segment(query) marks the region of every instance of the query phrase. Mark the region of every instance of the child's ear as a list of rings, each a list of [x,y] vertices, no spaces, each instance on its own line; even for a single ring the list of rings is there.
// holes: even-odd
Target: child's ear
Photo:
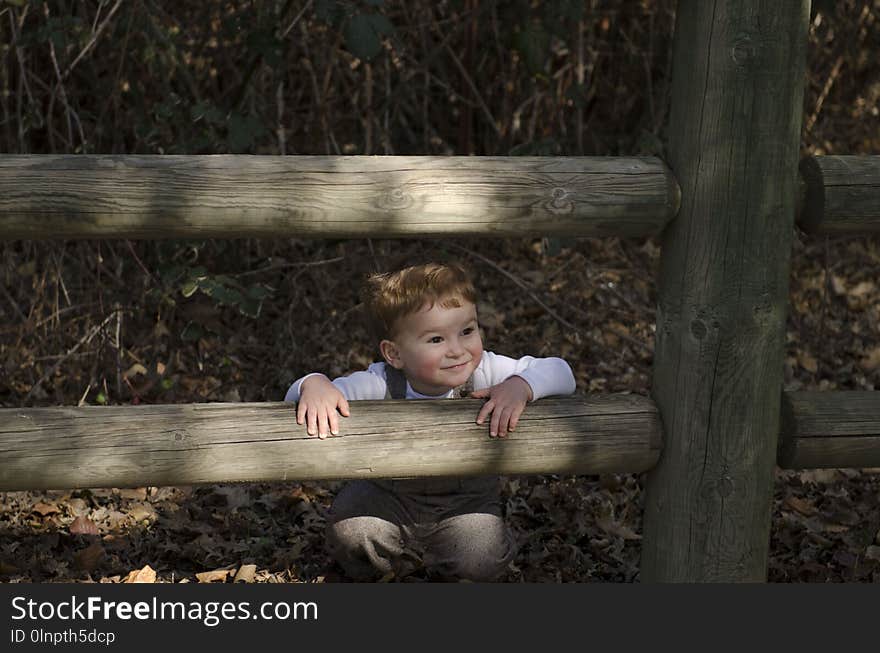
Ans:
[[[381,340],[379,347],[381,353],[386,362],[396,369],[402,369],[403,363],[400,357],[400,353],[398,348],[394,342],[389,340]]]

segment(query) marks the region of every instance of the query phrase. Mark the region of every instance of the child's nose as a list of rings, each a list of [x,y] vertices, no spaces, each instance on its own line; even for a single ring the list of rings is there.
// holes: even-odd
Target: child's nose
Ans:
[[[461,343],[457,340],[450,340],[449,345],[448,356],[456,358],[462,356],[465,352],[464,348]]]

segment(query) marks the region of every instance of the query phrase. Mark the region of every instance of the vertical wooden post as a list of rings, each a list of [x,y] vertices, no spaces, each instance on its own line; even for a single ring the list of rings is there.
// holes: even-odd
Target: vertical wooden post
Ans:
[[[646,582],[766,581],[771,501],[779,418],[791,239],[793,231],[809,8],[809,0],[679,0],[674,41],[669,162],[682,188],[681,212],[664,233],[660,275],[653,390],[665,427],[665,444],[659,465],[650,473],[647,485],[641,579]]]

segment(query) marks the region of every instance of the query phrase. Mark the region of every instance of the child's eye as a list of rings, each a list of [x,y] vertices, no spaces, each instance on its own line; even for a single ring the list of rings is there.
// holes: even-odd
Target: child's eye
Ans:
[[[476,330],[472,327],[468,327],[464,329],[462,333],[466,336],[471,334]]]
[[[442,337],[438,336],[434,336],[430,338],[428,342],[432,344],[437,344],[441,342],[442,342]]]

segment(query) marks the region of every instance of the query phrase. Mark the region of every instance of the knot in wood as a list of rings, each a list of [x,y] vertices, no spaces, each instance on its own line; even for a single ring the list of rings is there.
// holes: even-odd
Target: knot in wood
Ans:
[[[723,476],[718,482],[716,486],[716,491],[720,497],[725,498],[734,493],[735,484],[730,476]]]
[[[568,199],[569,193],[565,188],[555,187],[551,191],[551,199],[548,207],[551,212],[556,213],[570,213],[574,207],[573,203]]]
[[[731,50],[731,57],[735,64],[740,67],[745,67],[751,64],[758,58],[759,46],[748,34],[744,34],[737,37],[734,41]]]
[[[399,210],[409,208],[413,203],[413,197],[403,189],[398,187],[391,190],[383,195],[380,201],[381,208],[389,210]]]
[[[690,331],[694,338],[698,340],[702,340],[707,334],[708,330],[704,322],[700,319],[696,319],[691,322],[690,327]]]

